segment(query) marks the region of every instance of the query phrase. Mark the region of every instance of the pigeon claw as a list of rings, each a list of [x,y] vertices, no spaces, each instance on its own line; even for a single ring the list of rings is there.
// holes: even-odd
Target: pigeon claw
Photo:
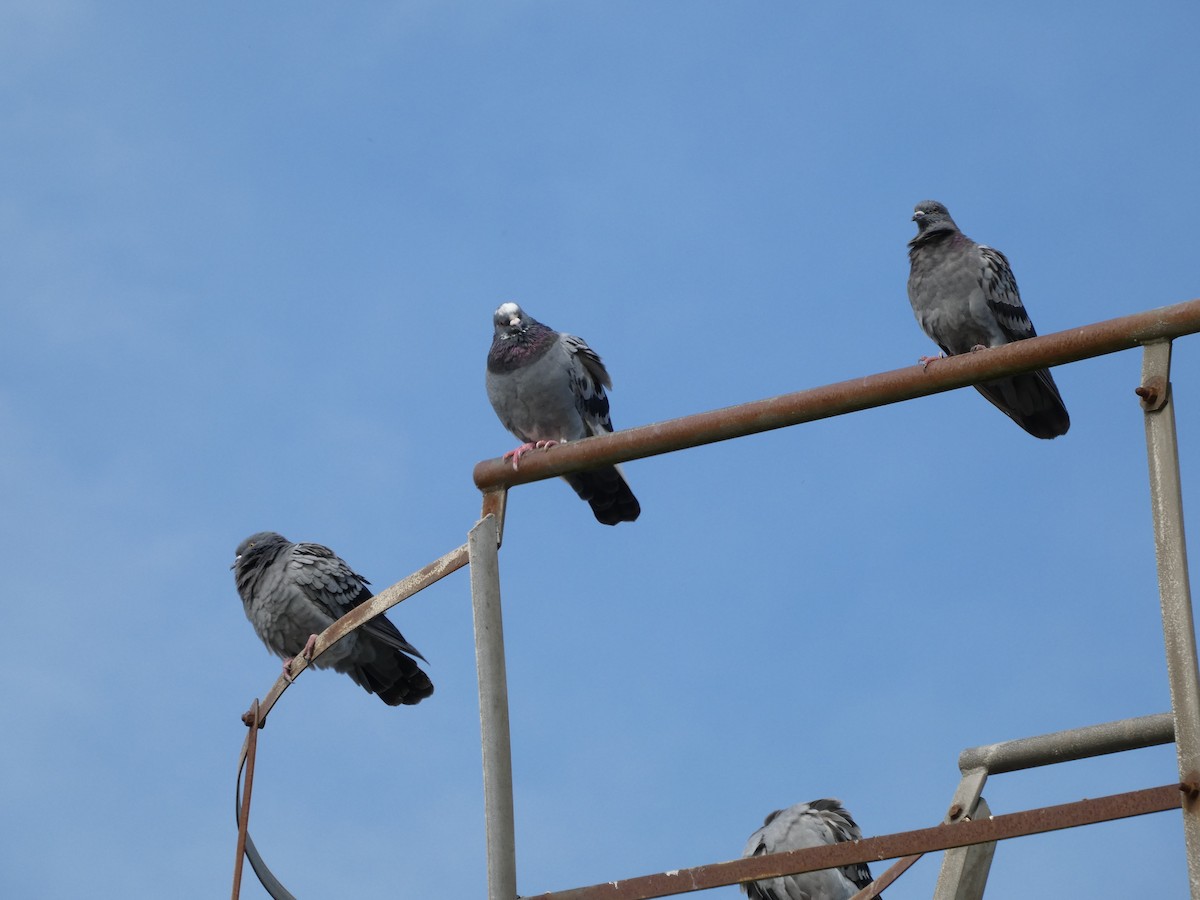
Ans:
[[[944,357],[943,353],[936,356],[921,356],[918,361],[922,368],[926,370],[930,364]]]
[[[301,652],[306,661],[311,661],[313,652],[318,635],[314,633],[309,636]]]
[[[525,453],[535,448],[535,444],[531,443],[524,443],[518,447],[505,453],[503,457],[505,461],[512,459],[512,466],[515,471],[519,469],[519,461],[521,456]]]
[[[506,452],[502,459],[506,461],[511,458],[514,471],[519,470],[519,461],[522,455],[534,449],[545,449],[554,446],[560,442],[553,440],[540,440],[535,443],[530,442],[525,443],[511,451]]]
[[[283,675],[290,685],[294,680],[291,668],[292,664],[297,657],[303,657],[306,662],[311,661],[313,652],[318,636],[318,634],[310,634],[304,646],[296,656],[284,659],[283,664]]]

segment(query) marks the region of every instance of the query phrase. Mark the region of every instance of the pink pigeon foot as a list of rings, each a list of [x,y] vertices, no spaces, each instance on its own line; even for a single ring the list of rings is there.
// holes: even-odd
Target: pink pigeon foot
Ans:
[[[525,453],[535,448],[535,444],[531,443],[524,443],[518,447],[505,453],[502,458],[506,461],[511,458],[514,471],[519,469],[519,458]]]
[[[944,358],[944,354],[940,354],[937,356],[921,356],[918,361],[923,369],[928,369],[929,364],[940,359]]]
[[[311,661],[318,635],[314,633],[309,636],[304,647],[301,652],[306,661]]]
[[[518,447],[504,454],[503,459],[508,460],[511,456],[513,463],[514,472],[519,469],[519,460],[523,454],[535,449],[544,449],[553,446],[560,442],[553,440],[541,440],[534,443],[525,443]]]
[[[311,660],[313,651],[318,635],[311,633],[303,648],[297,656],[302,656],[307,661]],[[296,657],[283,659],[283,675],[290,684],[294,680],[291,673],[291,667],[292,663]]]
[[[974,353],[988,348],[983,345],[977,344],[971,347],[971,352]]]

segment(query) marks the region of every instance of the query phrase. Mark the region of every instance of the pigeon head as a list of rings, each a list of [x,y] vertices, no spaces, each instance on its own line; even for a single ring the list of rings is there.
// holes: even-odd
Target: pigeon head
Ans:
[[[531,325],[537,325],[536,321],[526,315],[519,305],[513,302],[505,302],[498,307],[494,315],[495,336],[499,339],[509,339],[517,337],[525,333]]]
[[[957,231],[958,229],[945,206],[937,201],[928,200],[917,203],[911,220],[917,224],[919,236],[945,231]]]
[[[260,558],[265,554],[273,555],[280,548],[288,543],[285,537],[275,532],[266,531],[256,533],[245,539],[238,545],[234,562],[231,569],[241,565],[246,565]]]

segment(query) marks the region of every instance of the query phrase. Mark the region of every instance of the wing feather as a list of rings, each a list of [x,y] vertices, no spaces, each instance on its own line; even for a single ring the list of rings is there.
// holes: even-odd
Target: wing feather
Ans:
[[[572,360],[569,376],[577,407],[589,435],[611,432],[613,428],[609,413],[609,402],[605,392],[606,387],[611,388],[611,379],[599,356],[580,337],[564,334],[562,338]]]
[[[1036,331],[1022,303],[1011,267],[1005,255],[1000,251],[985,245],[977,245],[982,262],[981,282],[988,307],[993,312],[1000,327],[1010,342],[1036,336]]]

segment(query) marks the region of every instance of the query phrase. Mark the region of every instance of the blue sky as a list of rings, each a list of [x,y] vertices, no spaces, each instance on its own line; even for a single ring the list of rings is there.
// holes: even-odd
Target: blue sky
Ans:
[[[970,236],[1005,250],[1042,334],[1197,297],[1200,193],[1195,3],[997,5],[563,2],[154,4],[16,0],[0,8],[1,295],[0,472],[7,622],[0,750],[0,894],[15,897],[220,897],[229,887],[234,851],[233,787],[242,713],[279,671],[246,622],[228,568],[239,540],[261,528],[329,545],[381,589],[463,542],[480,509],[471,467],[513,446],[486,402],[482,376],[494,307],[512,299],[549,325],[584,336],[610,366],[614,424],[628,427],[908,365],[931,351],[904,294],[913,204],[939,198]],[[732,858],[769,810],[822,796],[840,797],[870,835],[939,822],[955,787],[961,748],[1168,709],[1134,351],[1057,370],[1073,428],[1053,443],[1031,439],[970,389],[626,466],[644,512],[638,523],[605,529],[558,480],[514,490],[501,562],[512,713],[520,892],[529,894]],[[390,614],[428,659],[437,694],[416,708],[391,709],[332,672],[305,673],[262,733],[251,831],[278,875],[299,897],[483,896],[485,867],[477,702],[467,574],[460,572]],[[1170,813],[1002,845],[988,897],[1179,897],[1187,890],[1179,816]],[[1170,747],[994,779],[984,794],[1000,813],[1167,783],[1178,775]],[[1177,341],[1174,368],[1185,494],[1197,533],[1200,339]],[[930,897],[939,858],[922,860],[887,896]],[[243,897],[266,896],[249,875]]]

